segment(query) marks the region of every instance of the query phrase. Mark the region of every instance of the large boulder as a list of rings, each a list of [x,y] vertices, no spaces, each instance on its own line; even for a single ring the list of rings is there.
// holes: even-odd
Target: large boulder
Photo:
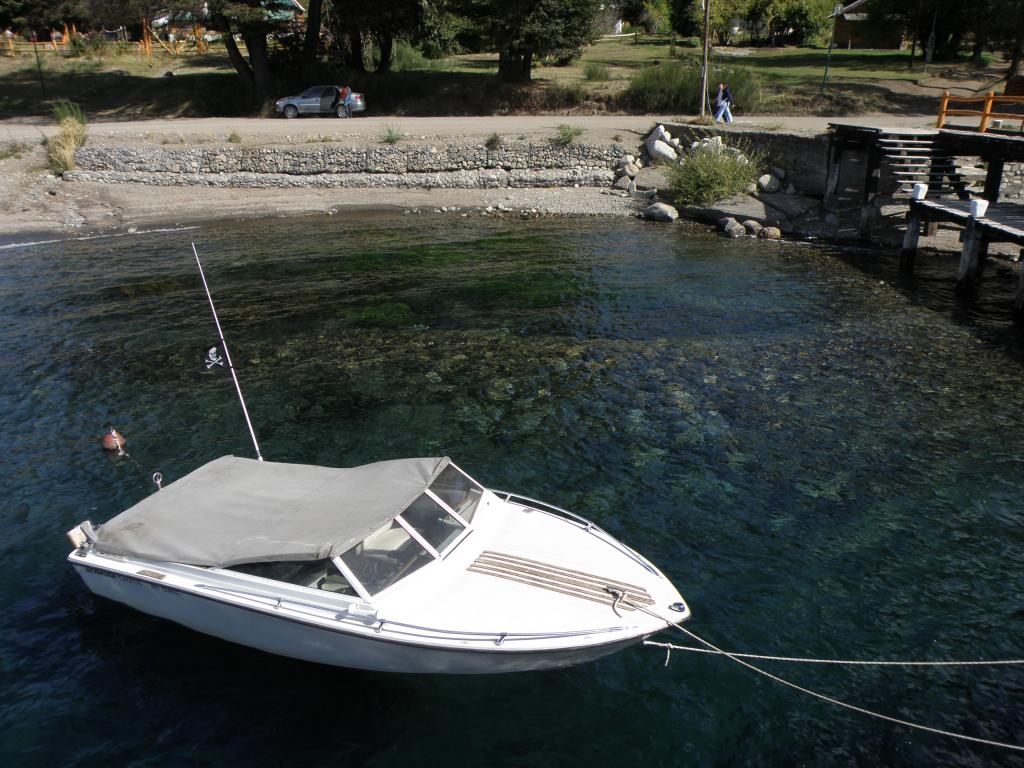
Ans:
[[[668,144],[661,140],[657,140],[648,146],[648,153],[653,160],[659,160],[670,163],[675,163],[678,158],[676,151]]]
[[[679,215],[675,208],[664,203],[659,202],[646,207],[642,212],[642,218],[653,221],[664,222],[672,222],[676,220]]]
[[[764,174],[758,179],[757,184],[760,191],[767,193],[773,193],[778,192],[781,187],[781,182],[777,177],[771,174]]]
[[[623,174],[623,175],[616,179],[612,186],[613,189],[617,190],[626,191],[628,187],[632,182],[628,175]]]
[[[734,218],[729,217],[719,220],[719,227],[728,237],[737,238],[746,234],[745,228]]]
[[[688,218],[717,223],[724,218],[730,217],[740,221],[752,220],[764,223],[778,215],[767,208],[764,202],[756,198],[745,195],[740,195],[722,200],[706,206],[687,206],[680,209],[681,214]]]
[[[776,240],[781,239],[782,235],[781,231],[777,227],[769,226],[770,227],[765,227],[760,231],[759,236],[762,239]]]
[[[797,219],[809,215],[817,215],[821,207],[821,201],[807,196],[784,194],[774,194],[765,198],[764,203],[769,207],[779,212],[784,217],[790,219]]]
[[[748,219],[742,222],[742,224],[748,235],[756,237],[764,227],[760,222],[752,219]]]
[[[667,190],[669,186],[667,178],[664,170],[659,168],[650,167],[639,170],[634,179],[638,190]]]

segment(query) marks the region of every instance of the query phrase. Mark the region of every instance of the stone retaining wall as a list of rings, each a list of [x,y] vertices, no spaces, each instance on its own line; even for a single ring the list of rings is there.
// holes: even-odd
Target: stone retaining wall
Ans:
[[[1024,163],[1005,163],[1004,168],[1003,179],[1001,187],[1000,199],[1013,200],[1019,200],[1024,199]]]
[[[766,155],[766,164],[784,169],[787,181],[791,180],[804,193],[821,197],[825,194],[827,175],[829,141],[827,135],[810,136],[767,131],[750,131],[738,132],[724,131],[713,126],[699,126],[684,124],[664,124],[672,135],[680,138],[684,147],[689,147],[693,142],[719,134],[727,145],[742,147],[747,146]]]
[[[65,172],[63,179],[71,181],[87,181],[105,183],[140,183],[152,186],[198,186],[252,188],[427,188],[529,188],[589,186],[607,187],[615,178],[610,169],[532,169],[507,171],[498,168],[433,173],[323,173],[306,175],[283,173],[215,173],[79,170]]]
[[[280,187],[376,187],[475,188],[579,186],[609,186],[614,179],[612,168],[627,149],[617,144],[602,146],[575,144],[562,147],[549,142],[537,143],[507,143],[493,150],[481,145],[390,146],[357,148],[326,144],[293,146],[223,147],[188,148],[87,146],[75,152],[77,170],[65,173],[64,179],[110,183],[142,183],[159,186]]]

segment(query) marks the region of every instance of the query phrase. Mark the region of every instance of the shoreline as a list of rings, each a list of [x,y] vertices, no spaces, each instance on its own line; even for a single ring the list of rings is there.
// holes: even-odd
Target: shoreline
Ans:
[[[608,190],[592,187],[519,188],[491,189],[251,189],[199,187],[157,187],[140,184],[67,183],[43,175],[0,207],[0,246],[27,239],[69,239],[133,233],[142,229],[194,227],[225,220],[252,221],[289,217],[344,216],[385,217],[432,213],[467,217],[484,215],[509,218],[616,216],[634,218],[642,207],[632,198],[609,194]]]
[[[0,249],[38,241],[64,240],[201,226],[219,221],[253,221],[287,217],[343,216],[386,217],[431,213],[461,217],[488,216],[523,219],[546,217],[636,217],[649,202],[608,187],[586,185],[466,187],[368,186],[297,186],[239,187],[196,184],[164,186],[138,181],[115,183],[82,179],[64,180],[48,172],[42,145],[26,145],[21,153],[0,158]],[[104,134],[104,124],[93,124],[87,146],[131,153],[148,147],[173,155],[225,155],[248,149],[261,155],[280,146],[281,135],[249,135],[237,141],[186,139],[183,133],[148,132],[131,135]],[[304,151],[295,145],[320,146],[329,155],[337,147],[363,147],[367,157],[384,157],[393,152],[372,141],[370,121],[305,120],[276,122],[289,131],[292,149],[282,148],[285,157]],[[842,248],[867,248],[884,252],[898,249],[902,216],[893,211],[881,211],[882,224],[873,243],[850,242],[856,228],[846,221],[826,228],[813,226],[783,239]],[[627,121],[605,120],[587,132],[587,138],[625,139],[626,150],[643,136],[636,116]],[[487,120],[488,124],[521,129],[519,145],[534,140],[543,153],[556,117],[522,121]],[[483,146],[486,135],[456,132],[469,127],[464,120],[434,119],[430,128],[446,127],[451,148]],[[927,251],[957,253],[961,247],[956,233],[942,230],[920,245]],[[704,211],[681,211],[680,222],[694,229],[715,230],[714,206]],[[433,135],[407,135],[400,146],[414,158],[434,151]],[[326,137],[320,132],[322,122],[353,132]],[[746,133],[764,126],[736,125],[729,132]],[[517,167],[530,167],[530,162],[518,158]],[[180,121],[164,121],[178,128],[186,127]],[[796,135],[782,129],[778,136]]]

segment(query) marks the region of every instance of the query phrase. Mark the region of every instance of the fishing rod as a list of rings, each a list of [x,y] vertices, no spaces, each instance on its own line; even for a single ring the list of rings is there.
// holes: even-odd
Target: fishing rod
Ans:
[[[218,332],[221,346],[236,389],[246,423],[259,461],[263,462],[263,459],[235,369],[232,362],[228,348],[216,310],[194,241],[192,247],[203,284]],[[221,364],[215,358],[215,349],[210,357],[211,362],[207,365]]]

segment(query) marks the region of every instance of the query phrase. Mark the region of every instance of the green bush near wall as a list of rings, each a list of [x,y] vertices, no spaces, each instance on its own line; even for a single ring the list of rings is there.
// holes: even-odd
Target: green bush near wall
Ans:
[[[699,113],[701,76],[700,67],[685,62],[671,62],[642,69],[632,77],[625,96],[631,107],[647,112],[689,114]],[[728,82],[734,101],[733,112],[757,112],[761,105],[761,87],[758,78],[751,70],[740,67],[722,67],[712,65],[709,79],[710,102],[713,103],[719,82]]]

